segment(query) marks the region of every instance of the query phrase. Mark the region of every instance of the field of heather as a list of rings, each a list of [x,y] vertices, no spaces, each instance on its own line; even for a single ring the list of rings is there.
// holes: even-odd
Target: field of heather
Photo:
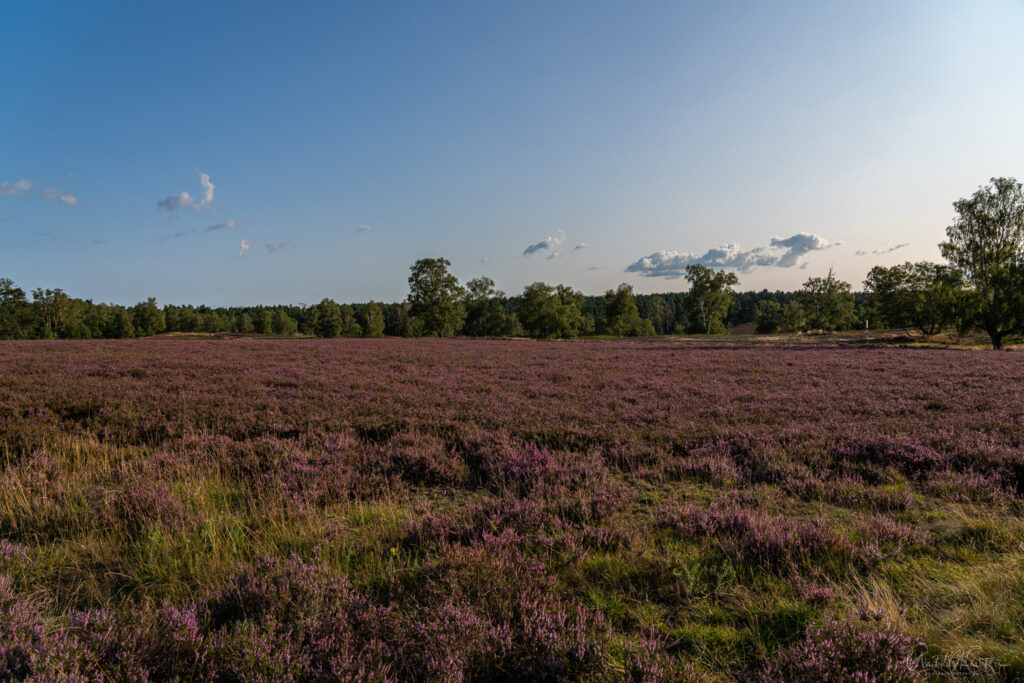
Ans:
[[[962,674],[985,680],[1024,678],[1024,354],[926,349],[730,346],[661,342],[540,342],[461,340],[166,340],[0,343],[0,680],[225,681],[424,680],[846,680],[921,680]]]

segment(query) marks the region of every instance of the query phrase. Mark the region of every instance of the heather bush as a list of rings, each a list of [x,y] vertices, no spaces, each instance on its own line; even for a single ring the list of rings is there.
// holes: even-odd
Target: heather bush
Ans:
[[[826,615],[821,626],[810,627],[802,640],[786,648],[766,667],[761,676],[764,681],[784,681],[816,683],[820,681],[873,681],[889,683],[923,681],[916,662],[922,643],[898,631],[883,617],[863,613],[850,618],[839,619]]]
[[[6,678],[127,680],[655,680],[842,677],[862,660],[867,681],[889,660],[899,673],[902,637],[876,618],[847,628],[822,613],[846,614],[866,605],[905,615],[906,630],[938,652],[969,652],[1007,667],[1024,660],[1024,582],[1018,581],[1024,474],[1022,451],[1024,356],[925,350],[657,342],[557,343],[484,340],[152,340],[0,345],[0,636]]]

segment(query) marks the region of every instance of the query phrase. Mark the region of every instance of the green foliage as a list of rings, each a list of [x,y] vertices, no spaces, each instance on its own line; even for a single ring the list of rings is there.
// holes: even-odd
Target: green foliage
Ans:
[[[854,302],[850,284],[837,279],[830,268],[826,277],[812,277],[805,282],[799,294],[799,299],[806,317],[806,325],[809,329],[832,330],[848,329],[856,325],[857,321],[854,309]]]
[[[341,312],[339,305],[331,299],[326,298],[314,307],[315,311],[314,319],[314,331],[316,335],[320,337],[331,338],[341,336],[343,327]]]
[[[633,294],[632,287],[626,283],[621,283],[617,289],[607,291],[604,296],[604,305],[606,321],[606,329],[618,336],[650,336],[654,334],[653,324],[648,320],[641,319]]]
[[[872,297],[867,313],[888,328],[914,326],[924,334],[935,334],[954,322],[957,316],[957,303],[963,296],[962,275],[953,268],[927,262],[910,263],[891,267],[875,266],[869,272],[863,284]]]
[[[694,264],[686,267],[686,279],[690,284],[690,290],[686,299],[686,309],[690,323],[687,329],[689,333],[720,334],[727,332],[723,322],[735,293],[732,287],[738,284],[739,280],[736,274],[724,271],[716,271],[701,265]]]
[[[363,336],[363,332],[362,328],[358,322],[353,308],[349,305],[345,304],[340,307],[341,335],[347,337],[358,337]]]
[[[505,294],[495,288],[493,280],[487,277],[480,277],[467,282],[465,302],[466,317],[463,332],[468,336],[483,337],[487,336],[491,337],[513,335],[519,332],[519,324],[515,315],[504,310]]]
[[[450,262],[444,258],[425,258],[417,261],[410,267],[411,273],[408,280],[410,291],[408,298],[410,305],[410,316],[416,319],[416,325],[411,326],[411,331],[418,336],[454,336],[461,328],[466,314],[462,305],[463,291],[454,275],[449,272]]]
[[[146,301],[138,303],[131,309],[134,327],[136,332],[139,336],[147,336],[162,333],[166,328],[166,319],[165,314],[158,306],[155,298],[150,297]]]
[[[379,338],[384,336],[385,328],[385,321],[383,313],[379,305],[372,301],[370,301],[363,310],[362,315],[363,322],[362,327],[363,335],[366,337]]]
[[[540,282],[535,282],[525,288],[516,313],[525,333],[535,338],[573,338],[581,334],[593,331],[593,319],[583,313],[585,298],[581,293],[561,284],[556,287]]]
[[[789,333],[797,332],[803,330],[806,324],[806,317],[803,308],[798,300],[791,300],[784,305],[781,312],[780,326],[783,331]]]
[[[294,335],[297,331],[297,325],[294,319],[289,316],[284,310],[278,309],[273,315],[272,330],[274,334],[283,335]]]
[[[1024,331],[1024,187],[1012,178],[991,178],[991,185],[980,188],[972,197],[958,200],[953,205],[958,215],[954,223],[947,228],[947,241],[940,244],[943,256],[963,272],[966,281],[973,290],[971,323],[988,334],[994,348],[1001,348],[1004,337]]]
[[[779,302],[769,299],[765,299],[758,302],[756,308],[756,332],[761,333],[775,333],[782,327],[783,317],[783,307]]]

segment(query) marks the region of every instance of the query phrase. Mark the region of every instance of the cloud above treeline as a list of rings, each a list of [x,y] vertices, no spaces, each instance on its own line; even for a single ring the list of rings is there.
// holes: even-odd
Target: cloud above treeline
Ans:
[[[33,185],[32,181],[26,179],[22,179],[12,182],[0,182],[0,197],[9,196],[24,196],[30,190]]]
[[[827,249],[841,244],[812,233],[801,232],[786,238],[772,237],[768,246],[745,250],[737,242],[710,249],[700,256],[694,253],[662,250],[641,258],[628,266],[625,271],[638,273],[646,277],[660,277],[674,280],[684,275],[688,265],[701,265],[713,268],[734,270],[745,273],[759,267],[774,268],[804,267],[806,262],[803,256],[811,252]]]
[[[909,242],[904,242],[892,247],[888,247],[881,249],[877,249],[871,252],[873,254],[877,256],[884,254],[890,254],[900,249],[911,246]],[[863,249],[859,249],[853,253],[858,256],[867,256],[867,251]]]
[[[210,180],[210,176],[205,173],[200,173],[200,182],[202,189],[202,195],[198,200],[188,192],[184,191],[176,195],[171,195],[157,202],[158,208],[164,208],[171,212],[184,208],[191,208],[197,211],[210,208],[214,199],[215,186]]]
[[[27,179],[22,179],[12,182],[0,182],[0,197],[8,196],[15,197],[21,197],[27,195],[29,191],[34,186],[33,182]],[[70,193],[64,193],[52,188],[46,188],[39,191],[38,198],[45,200],[54,200],[69,206],[78,206],[79,204],[77,197]]]
[[[250,251],[253,245],[253,240],[241,239],[239,249],[237,256],[242,257],[246,252]]]
[[[229,219],[224,222],[209,226],[204,229],[205,232],[211,232],[223,230],[233,230],[238,228],[238,225],[235,219]]]
[[[542,251],[550,251],[548,258],[549,260],[555,258],[560,254],[559,250],[565,242],[566,238],[564,231],[558,230],[558,237],[550,236],[539,242],[529,245],[523,252],[523,256],[529,256]]]
[[[373,227],[369,225],[361,225],[356,229],[356,233],[358,233],[369,232],[373,230]]]
[[[269,253],[274,253],[282,250],[287,248],[294,247],[294,242],[290,241],[281,241],[277,242],[267,243],[265,246]]]

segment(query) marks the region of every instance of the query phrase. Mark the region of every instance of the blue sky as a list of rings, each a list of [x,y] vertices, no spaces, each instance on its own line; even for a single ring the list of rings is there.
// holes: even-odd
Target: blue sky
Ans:
[[[24,287],[61,287],[73,295],[126,304],[153,295],[162,303],[243,304],[404,299],[409,264],[423,256],[446,256],[462,281],[486,273],[509,294],[538,279],[599,293],[625,280],[641,292],[683,290],[679,272],[690,261],[736,268],[743,289],[792,288],[830,268],[857,288],[870,265],[935,259],[955,202],[995,176],[1024,177],[1024,2],[759,2],[269,3],[7,2],[0,34],[0,273]]]

